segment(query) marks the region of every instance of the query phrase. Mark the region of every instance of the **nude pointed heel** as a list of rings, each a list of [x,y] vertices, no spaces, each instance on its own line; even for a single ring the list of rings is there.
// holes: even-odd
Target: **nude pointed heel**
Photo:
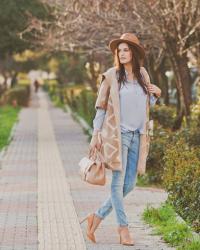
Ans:
[[[120,244],[128,246],[133,246],[134,244],[134,242],[129,233],[128,228],[129,227],[120,227],[119,226],[118,231],[120,238]]]
[[[81,224],[85,221],[87,220],[88,216],[84,218],[79,222]]]
[[[102,219],[98,218],[100,217],[95,216],[94,212],[93,214],[90,214],[83,219],[80,223],[81,224],[85,221],[87,220],[87,235],[88,239],[92,241],[94,243],[96,243],[95,234],[94,236],[94,231],[96,230]],[[90,231],[92,230],[93,232]]]
[[[81,224],[85,221],[87,220],[87,233],[86,233],[89,240],[90,240],[94,243],[96,243],[96,241],[94,233],[91,233],[90,231],[92,227],[94,219],[94,214],[90,214],[84,218],[85,219],[81,220],[80,224]]]

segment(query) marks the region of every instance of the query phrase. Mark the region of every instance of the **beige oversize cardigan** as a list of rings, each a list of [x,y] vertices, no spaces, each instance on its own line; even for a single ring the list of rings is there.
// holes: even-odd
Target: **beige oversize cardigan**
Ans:
[[[98,90],[95,106],[96,110],[98,107],[106,110],[106,112],[104,120],[100,134],[102,140],[102,144],[101,151],[105,159],[106,167],[112,170],[122,170],[121,140],[120,119],[120,111],[119,92],[118,83],[116,75],[116,68],[112,67],[102,74],[102,80]],[[146,159],[148,154],[149,148],[149,144],[150,138],[148,133],[149,111],[149,96],[148,94],[147,103],[147,111],[146,124],[145,129],[146,133],[140,136],[140,142],[139,157],[138,162],[137,169],[140,174],[144,174],[146,166]],[[148,74],[145,68],[141,66],[140,71],[146,82],[146,83],[150,83],[150,79]]]

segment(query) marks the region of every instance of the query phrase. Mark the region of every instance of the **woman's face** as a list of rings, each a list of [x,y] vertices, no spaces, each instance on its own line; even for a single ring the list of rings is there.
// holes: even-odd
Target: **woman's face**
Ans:
[[[121,64],[126,64],[131,62],[132,58],[132,54],[131,50],[128,45],[127,43],[120,43],[118,46],[118,56]]]

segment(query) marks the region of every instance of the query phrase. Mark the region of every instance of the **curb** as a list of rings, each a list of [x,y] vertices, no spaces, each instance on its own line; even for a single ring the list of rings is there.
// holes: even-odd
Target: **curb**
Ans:
[[[90,136],[92,136],[93,129],[92,129],[84,119],[75,112],[73,112],[71,108],[70,109],[69,105],[65,105],[66,110],[72,117],[72,118],[78,122],[86,133]]]
[[[198,233],[194,231],[194,229],[180,216],[177,212],[176,214],[177,220],[181,223],[187,224],[185,225],[191,230],[192,234],[193,237],[197,239],[199,239],[200,237]]]

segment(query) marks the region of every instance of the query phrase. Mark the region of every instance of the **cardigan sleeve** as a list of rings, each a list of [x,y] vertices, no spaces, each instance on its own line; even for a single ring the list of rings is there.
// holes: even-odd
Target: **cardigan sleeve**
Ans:
[[[98,108],[94,119],[93,122],[93,130],[96,131],[94,130],[98,130],[100,131],[102,127],[102,126],[105,116],[106,111],[103,109]]]
[[[110,87],[107,80],[106,79],[104,75],[102,76],[102,80],[98,90],[97,97],[95,105],[95,109],[100,108],[106,110],[107,108],[108,100],[110,92]]]

